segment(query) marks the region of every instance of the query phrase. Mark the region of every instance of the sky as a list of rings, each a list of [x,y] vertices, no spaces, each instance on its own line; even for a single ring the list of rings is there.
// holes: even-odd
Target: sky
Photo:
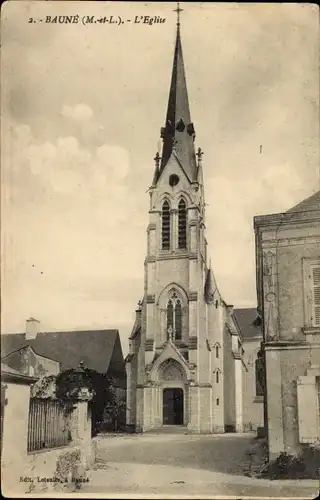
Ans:
[[[149,198],[147,191],[152,181],[155,154],[160,146],[160,129],[164,124],[171,74],[176,25],[175,4],[168,2],[99,2],[17,1],[11,0],[2,7],[1,25],[2,199],[2,332],[25,332],[25,320],[32,316],[40,321],[42,331],[96,328],[118,328],[125,354],[137,304],[143,293],[143,266],[146,250]],[[207,215],[207,241],[213,269],[224,301],[237,307],[256,307],[253,216],[285,211],[319,189],[319,124],[318,9],[310,4],[181,3],[181,34],[191,113],[196,132],[196,147],[202,147]],[[105,23],[82,24],[81,20],[86,16],[119,16],[125,21],[122,25]],[[46,16],[79,15],[79,23],[68,24],[46,23]],[[157,17],[166,20],[160,24],[134,23],[135,16]]]

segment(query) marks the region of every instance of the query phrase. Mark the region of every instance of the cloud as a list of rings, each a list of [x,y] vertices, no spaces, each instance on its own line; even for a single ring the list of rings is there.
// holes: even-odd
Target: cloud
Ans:
[[[53,328],[104,323],[106,317],[116,327],[120,320],[129,323],[143,284],[143,262],[146,250],[146,226],[148,222],[148,196],[145,192],[152,178],[154,153],[167,106],[174,45],[175,21],[170,4],[140,4],[141,14],[163,16],[167,22],[148,29],[143,25],[106,31],[105,26],[53,25],[37,23],[30,26],[25,21],[27,16],[55,15],[56,2],[28,2],[23,8],[9,1],[3,22],[2,53],[3,127],[7,129],[2,138],[3,204],[2,218],[6,252],[5,297],[6,329],[12,329],[27,316],[34,315]],[[185,9],[182,36],[191,111],[199,143],[205,152],[204,165],[209,251],[224,299],[238,305],[255,305],[254,239],[252,220],[254,215],[286,210],[311,193],[317,186],[319,158],[318,134],[318,57],[316,40],[320,31],[314,6],[291,4],[194,4]],[[111,3],[92,2],[92,15],[114,14]],[[136,3],[120,2],[118,14],[129,19],[136,14]],[[74,2],[61,2],[61,15],[74,13]],[[87,2],[78,2],[79,16],[87,14]],[[104,286],[108,291],[104,303]],[[113,49],[101,51],[101,46]],[[210,54],[209,59],[198,54]]]
[[[81,103],[74,106],[74,107],[66,105],[64,105],[62,111],[62,115],[73,120],[81,122],[86,122],[90,120],[93,116],[93,112],[91,108],[87,104],[83,103]]]

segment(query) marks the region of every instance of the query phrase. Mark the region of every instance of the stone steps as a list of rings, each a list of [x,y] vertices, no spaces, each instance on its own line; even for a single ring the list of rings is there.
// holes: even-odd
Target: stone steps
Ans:
[[[151,429],[147,431],[143,432],[146,434],[176,434],[187,434],[188,431],[186,426],[165,425],[164,425],[164,426],[157,428]]]

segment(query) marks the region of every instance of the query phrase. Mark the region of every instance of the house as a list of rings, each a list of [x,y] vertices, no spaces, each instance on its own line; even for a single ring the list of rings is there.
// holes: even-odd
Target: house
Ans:
[[[264,425],[263,414],[263,393],[264,395],[263,385],[260,380],[258,369],[262,338],[261,325],[261,321],[256,308],[242,308],[234,310],[234,314],[242,335],[244,350],[244,362],[247,368],[245,375],[245,380],[243,394],[243,424],[244,430],[252,430],[262,432],[261,429]]]
[[[73,368],[78,368],[81,362],[85,367],[101,373],[106,373],[115,380],[115,385],[124,392],[126,388],[126,381],[125,368],[120,338],[118,330],[94,330],[50,332],[40,332],[40,322],[31,317],[26,324],[26,332],[15,334],[1,334],[2,361],[13,368],[38,375],[49,374],[55,374]]]
[[[256,249],[256,270],[258,305],[262,320],[264,361],[265,365],[265,425],[268,435],[269,459],[273,461],[282,451],[295,455],[320,438],[320,190],[286,212],[254,217]]]
[[[104,329],[96,330],[49,332],[40,332],[40,321],[30,317],[26,324],[26,332],[15,334],[1,334],[2,354],[2,361],[12,368],[23,371],[23,373],[40,377],[44,375],[56,375],[61,371],[78,368],[80,364],[85,367],[103,374],[107,374],[108,378],[113,379],[117,396],[121,401],[126,399],[126,373],[120,338],[118,330],[108,330]],[[93,432],[97,431],[97,419],[100,420],[100,416],[93,414],[92,418]],[[116,425],[124,425],[121,419]]]
[[[195,149],[195,129],[191,119],[181,41],[180,26],[178,21],[171,82],[165,125],[160,131],[163,142],[161,157],[158,153],[155,158],[155,167],[149,190],[150,201],[149,222],[147,229],[147,253],[144,265],[144,295],[138,306],[132,333],[129,339],[130,351],[126,359],[128,383],[127,398],[127,424],[142,432],[170,425],[185,426],[187,433],[219,433],[227,431],[243,431],[243,387],[246,369],[244,358],[243,340],[233,312],[233,307],[224,301],[219,291],[209,259],[205,229],[206,207],[204,192],[202,153],[201,148]]]

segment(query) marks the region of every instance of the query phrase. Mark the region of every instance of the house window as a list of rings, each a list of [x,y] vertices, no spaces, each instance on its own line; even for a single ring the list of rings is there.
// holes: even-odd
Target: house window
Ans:
[[[167,200],[163,202],[162,209],[162,249],[167,250],[171,249],[170,248],[170,206]]]
[[[177,340],[181,340],[182,334],[182,306],[181,301],[176,292],[173,292],[168,302],[167,307],[167,332],[169,337],[171,331],[171,333],[173,338]]]
[[[178,206],[178,248],[181,249],[185,249],[187,246],[187,235],[186,226],[187,222],[186,205],[185,200],[181,199]]]
[[[215,346],[216,358],[219,358],[219,346],[217,345]]]
[[[216,401],[216,405],[219,406],[219,398],[217,398]]]
[[[219,371],[216,371],[216,383],[219,383]]]
[[[303,259],[304,279],[304,287],[305,309],[305,325],[313,327],[320,327],[320,259],[313,260],[309,259]]]

